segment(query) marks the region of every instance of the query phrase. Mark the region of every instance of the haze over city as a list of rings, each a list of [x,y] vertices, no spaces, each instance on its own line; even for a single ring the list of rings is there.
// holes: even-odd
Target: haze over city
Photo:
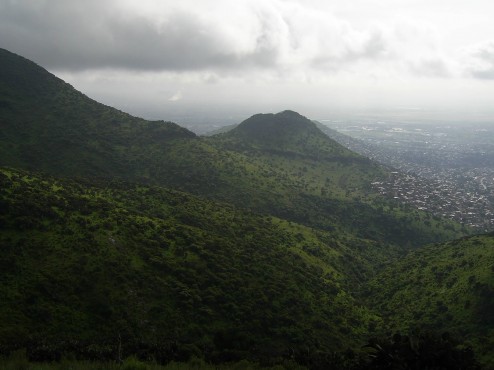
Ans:
[[[401,110],[412,112],[418,117],[426,115],[445,117],[493,117],[490,100],[494,90],[494,26],[491,17],[494,5],[487,0],[461,1],[383,0],[334,1],[302,0],[250,0],[118,1],[114,0],[98,1],[25,0],[0,2],[0,46],[33,60],[93,98],[133,114],[154,119],[198,120],[206,116],[244,118],[257,112],[294,109],[314,118],[372,110],[384,111]]]

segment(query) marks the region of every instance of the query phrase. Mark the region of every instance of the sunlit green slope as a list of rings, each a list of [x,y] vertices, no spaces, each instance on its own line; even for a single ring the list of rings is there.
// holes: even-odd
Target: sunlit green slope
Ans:
[[[379,248],[346,235],[319,231],[271,217],[263,217],[240,211],[228,205],[213,203],[173,190],[114,182],[91,186],[3,168],[0,172],[0,318],[0,347],[41,343],[60,345],[71,339],[82,343],[115,344],[121,337],[127,346],[142,344],[152,346],[166,340],[177,342],[182,350],[188,349],[210,357],[259,358],[279,355],[289,349],[306,348],[325,350],[337,350],[358,344],[379,322],[379,318],[353,298],[351,291],[370,275],[370,267],[352,247]]]
[[[370,184],[386,175],[386,170],[329,139],[308,119],[292,111],[252,116],[227,133],[203,139],[170,122],[149,122],[92,101],[34,63],[0,49],[0,166],[0,199],[0,346],[52,343],[55,347],[74,340],[101,348],[124,341],[127,348],[143,345],[156,348],[165,342],[179,347],[181,351],[226,361],[230,359],[275,357],[288,349],[333,351],[358,344],[380,324],[380,318],[358,300],[364,283],[411,246],[459,237],[465,233],[457,224],[438,219],[384,199],[375,193]],[[370,302],[394,322],[401,316],[402,305],[378,298],[401,281],[392,276],[388,286]],[[425,309],[422,323],[429,323]]]
[[[411,328],[425,328],[440,331],[450,331],[470,341],[484,360],[494,367],[494,235],[490,234],[461,239],[443,244],[430,245],[415,251],[402,260],[392,265],[381,273],[369,285],[368,293],[370,304],[388,320],[391,328],[405,331]]]

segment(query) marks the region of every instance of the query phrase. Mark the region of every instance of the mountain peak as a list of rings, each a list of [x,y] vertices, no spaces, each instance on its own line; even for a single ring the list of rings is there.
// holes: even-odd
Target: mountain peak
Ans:
[[[274,143],[287,140],[297,135],[306,134],[313,134],[317,135],[322,134],[312,121],[296,112],[288,110],[286,110],[279,113],[257,114],[245,120],[232,130],[230,134],[247,139],[257,141]]]
[[[236,140],[250,145],[256,148],[273,152],[294,154],[306,156],[314,156],[318,158],[331,156],[329,157],[354,157],[355,155],[330,138],[319,129],[313,121],[294,111],[287,110],[277,113],[257,114],[245,120],[236,127],[224,135],[223,137]]]
[[[286,117],[290,117],[295,118],[295,117],[300,118],[308,119],[297,112],[290,110],[285,110],[275,114],[277,115]]]

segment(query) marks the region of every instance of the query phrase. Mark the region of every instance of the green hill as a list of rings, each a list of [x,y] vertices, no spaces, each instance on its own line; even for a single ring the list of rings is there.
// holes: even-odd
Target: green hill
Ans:
[[[101,176],[134,176],[143,161],[141,150],[145,146],[150,152],[156,145],[162,150],[172,141],[185,138],[191,139],[196,135],[173,123],[167,122],[151,122],[136,118],[90,99],[50,73],[28,60],[0,48],[0,164],[30,169],[41,170],[58,175]]]
[[[165,343],[175,343],[178,347],[170,357],[194,354],[218,360],[275,358],[284,354],[288,349],[334,351],[357,345],[371,329],[379,325],[380,319],[356,300],[349,291],[363,278],[365,263],[351,246],[352,237],[319,231],[278,219],[242,212],[229,205],[214,203],[174,190],[115,182],[91,186],[69,180],[63,180],[4,168],[0,170],[0,295],[0,348],[46,343],[53,352],[77,340],[80,346],[91,344],[101,351],[109,345],[114,352],[120,337],[129,352],[141,346],[154,350]]]
[[[238,206],[327,230],[342,230],[356,234],[360,237],[387,243],[417,245],[428,242],[450,239],[463,233],[455,224],[444,222],[434,222],[427,227],[422,213],[404,211],[378,197],[371,189],[370,183],[387,174],[384,170],[367,159],[351,152],[327,137],[309,120],[295,112],[287,111],[277,114],[255,115],[224,135],[200,139],[190,132],[170,122],[151,122],[136,118],[91,100],[45,70],[31,62],[5,50],[0,50],[0,164],[24,169],[39,170],[58,176],[116,178],[177,188],[210,198],[231,203]]]
[[[318,129],[314,123],[305,117],[293,111],[284,111],[276,114],[257,114],[242,122],[236,127],[224,134],[224,138],[229,138],[238,142],[247,142],[254,147],[272,153],[281,153],[294,156],[300,155],[306,157],[311,156],[318,159],[325,160],[331,159],[336,160],[345,161],[345,159],[358,159],[369,162],[369,161],[346,149],[339,144],[327,137],[323,132]]]
[[[303,224],[327,230],[343,230],[363,238],[401,245],[417,245],[461,236],[463,232],[453,223],[443,220],[434,220],[428,215],[408,207],[382,199],[372,188],[371,183],[388,175],[387,170],[368,159],[346,149],[319,130],[313,122],[295,112],[286,111],[276,114],[258,114],[246,120],[230,131],[203,140],[222,153],[227,153],[228,159],[216,161],[225,164],[225,169],[220,171],[222,181],[229,186],[223,195],[219,187],[215,191],[222,199],[240,205],[248,206]]]
[[[371,183],[387,175],[386,170],[369,160],[342,147],[322,133],[310,120],[292,111],[252,116],[227,133],[203,139],[171,122],[148,122],[95,102],[35,64],[6,50],[0,50],[0,239],[0,329],[0,352],[17,345],[56,351],[75,345],[84,357],[114,355],[121,341],[128,353],[151,350],[167,359],[184,359],[194,354],[221,361],[244,358],[275,359],[288,351],[333,351],[355,346],[380,326],[380,318],[359,299],[363,284],[412,246],[452,239],[468,232],[457,224],[442,220],[382,198],[371,188]]]
[[[448,331],[467,339],[478,351],[484,362],[494,366],[494,234],[488,234],[461,239],[443,244],[436,244],[421,248],[386,269],[369,284],[368,295],[371,306],[375,307],[389,323],[389,327],[395,330],[407,331],[411,329],[420,328],[442,331]]]

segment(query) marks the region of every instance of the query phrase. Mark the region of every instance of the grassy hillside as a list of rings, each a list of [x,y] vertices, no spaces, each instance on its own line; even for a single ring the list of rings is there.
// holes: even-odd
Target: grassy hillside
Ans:
[[[291,111],[284,111],[276,114],[257,114],[249,118],[241,123],[236,127],[226,132],[222,136],[231,140],[237,145],[243,142],[249,143],[254,148],[274,153],[282,153],[285,155],[310,157],[314,157],[320,159],[338,161],[345,163],[360,160],[369,163],[369,160],[350,151],[334,141],[329,139],[314,123],[298,113]]]
[[[0,50],[0,165],[43,171],[58,176],[115,178],[176,188],[212,199],[228,202],[240,207],[294,221],[311,227],[346,232],[383,243],[414,245],[453,238],[465,234],[457,225],[446,222],[426,222],[425,215],[401,210],[380,198],[371,191],[370,183],[386,175],[385,171],[367,159],[351,152],[327,137],[308,119],[294,112],[287,111],[277,114],[255,115],[224,135],[208,138],[200,138],[173,123],[151,122],[136,118],[91,100],[34,63],[5,50]]]
[[[407,257],[392,265],[381,273],[369,285],[369,301],[386,319],[392,329],[405,331],[415,328],[423,328],[438,331],[449,331],[468,339],[477,349],[484,362],[494,366],[494,234],[488,234],[461,239],[443,244],[431,245],[410,253]]]
[[[226,153],[229,159],[215,161],[221,163],[227,162],[228,166],[219,171],[229,186],[230,197],[226,195],[223,199],[239,204],[243,201],[265,212],[322,229],[344,230],[364,238],[401,245],[418,245],[429,242],[451,239],[462,235],[467,230],[461,230],[457,224],[443,220],[435,220],[426,214],[383,199],[374,192],[370,183],[388,175],[385,169],[368,159],[346,149],[319,130],[313,122],[295,112],[286,111],[276,114],[258,114],[246,120],[230,131],[203,140],[220,151]]]
[[[77,340],[81,346],[90,343],[115,349],[120,339],[129,351],[141,346],[155,350],[171,343],[176,343],[175,352],[166,355],[183,359],[192,354],[222,360],[245,358],[259,359],[280,356],[290,349],[309,348],[313,350],[334,351],[358,344],[381,321],[353,297],[351,291],[370,274],[367,264],[351,246],[372,246],[349,236],[319,231],[271,217],[261,217],[168,189],[115,182],[91,186],[3,168],[0,172],[0,266],[1,272],[0,291],[3,298],[0,303],[0,344],[4,347],[25,345],[32,341],[58,347]]]
[[[271,362],[288,353],[326,353],[360,345],[366,336],[378,329],[382,319],[359,299],[363,284],[413,245],[453,239],[468,232],[457,225],[382,199],[372,190],[371,183],[387,175],[382,167],[342,147],[322,133],[310,120],[292,111],[253,116],[226,133],[203,139],[170,122],[151,122],[136,118],[91,100],[40,67],[20,57],[0,49],[0,166],[0,278],[0,352],[24,346],[45,358],[64,349],[79,352],[85,357],[114,358],[120,351],[183,360],[195,355],[218,361],[249,359]],[[389,317],[395,308],[399,318],[401,305],[386,307],[379,298],[386,288],[371,301]]]
[[[0,165],[5,165],[46,171],[52,173],[66,175],[99,176],[128,176],[136,170],[142,159],[141,148],[159,146],[163,149],[172,141],[183,138],[194,138],[194,134],[170,122],[150,122],[129,115],[96,102],[77,91],[71,86],[35,64],[6,50],[0,49]]]

